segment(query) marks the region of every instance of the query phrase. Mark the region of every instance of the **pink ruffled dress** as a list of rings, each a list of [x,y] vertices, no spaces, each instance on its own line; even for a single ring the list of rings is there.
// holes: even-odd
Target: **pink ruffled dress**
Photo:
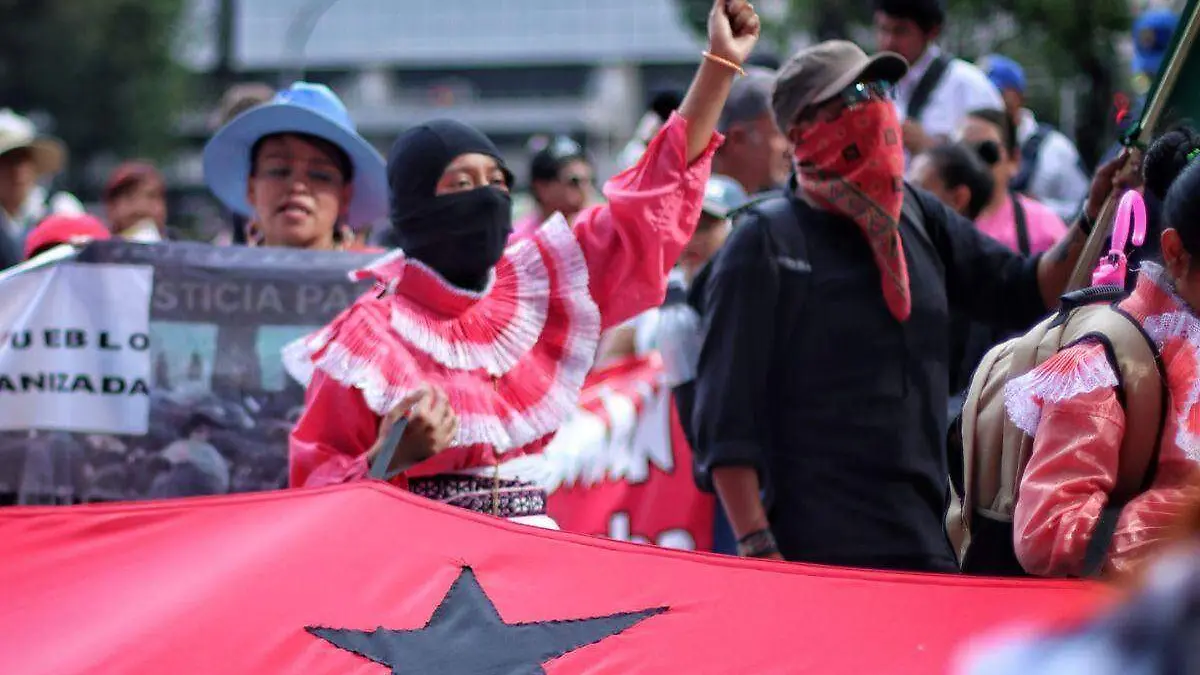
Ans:
[[[676,115],[660,132],[641,161],[606,184],[607,204],[582,211],[572,228],[557,214],[531,235],[509,246],[481,294],[452,287],[430,269],[397,251],[352,274],[355,279],[375,279],[376,291],[365,295],[323,329],[285,348],[284,363],[297,379],[308,384],[305,410],[290,437],[290,485],[319,486],[365,478],[369,468],[364,455],[376,440],[381,417],[413,390],[427,383],[442,386],[459,418],[459,432],[449,448],[393,481],[439,501],[512,518],[537,517],[544,511],[544,494],[535,486],[544,474],[540,453],[565,420],[575,412],[583,382],[592,366],[600,332],[663,302],[668,274],[696,226],[713,153],[722,140],[717,134],[698,160],[687,164],[686,120]]]
[[[1009,383],[1005,393],[1007,412],[1015,424],[1034,438],[1033,452],[1020,484],[1014,514],[1015,551],[1027,572],[1040,576],[1076,576],[1082,572],[1085,551],[1116,481],[1126,416],[1118,396],[1119,378],[1100,343],[1085,342],[1066,348],[1029,373]],[[1119,518],[1107,562],[1109,571],[1127,572],[1170,539],[1172,525],[1195,501],[1200,471],[1200,321],[1172,291],[1161,267],[1144,263],[1135,291],[1119,306],[1138,320],[1157,346],[1167,377],[1167,410],[1157,469],[1151,488],[1126,505]]]

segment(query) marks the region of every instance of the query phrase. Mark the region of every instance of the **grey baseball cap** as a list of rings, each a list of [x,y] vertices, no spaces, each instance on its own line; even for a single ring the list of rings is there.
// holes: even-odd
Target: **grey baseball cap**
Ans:
[[[799,113],[809,106],[829,100],[852,84],[862,81],[882,81],[895,83],[907,73],[908,65],[904,58],[894,52],[880,52],[870,57],[854,43],[842,40],[831,40],[816,44],[798,51],[780,69],[776,78],[772,95],[772,106],[777,124],[785,133]]]
[[[775,80],[776,71],[760,67],[747,67],[745,76],[734,80],[719,119],[717,129],[724,134],[733,124],[755,120],[766,114],[771,114],[771,98]]]

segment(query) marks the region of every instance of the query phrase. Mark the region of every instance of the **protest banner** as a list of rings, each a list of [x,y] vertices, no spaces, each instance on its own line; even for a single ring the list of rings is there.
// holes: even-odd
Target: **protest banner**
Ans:
[[[371,259],[369,255],[273,249],[223,248],[187,243],[155,245],[99,240],[72,257],[14,274],[0,281],[0,292],[9,300],[0,312],[0,333],[9,336],[0,348],[0,442],[0,503],[71,503],[278,489],[286,485],[286,438],[302,404],[303,390],[284,373],[278,354],[283,345],[325,323],[363,291],[348,280],[346,271]]]
[[[287,482],[287,437],[303,406],[303,389],[285,373],[279,353],[285,344],[323,325],[368,287],[350,282],[346,272],[371,260],[371,255],[258,248],[225,248],[186,243],[155,244],[104,241],[91,243],[82,252],[0,278],[0,292],[8,299],[0,313],[0,503],[49,504],[146,499],[280,489]],[[713,500],[697,491],[690,477],[690,451],[670,414],[669,393],[659,384],[661,367],[645,358],[592,374],[578,411],[551,445],[550,512],[566,530],[703,550],[711,546]],[[586,474],[571,468],[586,458]]]

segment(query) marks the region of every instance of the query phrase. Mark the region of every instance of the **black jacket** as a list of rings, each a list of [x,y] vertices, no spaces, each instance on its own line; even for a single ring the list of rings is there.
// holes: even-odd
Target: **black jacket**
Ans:
[[[750,212],[712,263],[704,283],[694,286],[692,300],[703,318],[704,339],[698,366],[691,428],[700,485],[708,489],[712,469],[730,464],[757,467],[764,487],[769,519],[784,556],[791,560],[863,567],[953,571],[957,566],[942,523],[949,499],[945,442],[950,356],[948,333],[951,306],[999,328],[1025,327],[1045,313],[1036,278],[1036,259],[1022,257],[986,236],[927,192],[913,191],[900,228],[909,273],[913,310],[907,322],[897,322],[886,307],[871,249],[856,225],[842,217],[815,209],[793,195],[786,198],[793,211],[789,226],[772,228],[763,216]],[[913,222],[910,213],[922,214],[923,227]]]

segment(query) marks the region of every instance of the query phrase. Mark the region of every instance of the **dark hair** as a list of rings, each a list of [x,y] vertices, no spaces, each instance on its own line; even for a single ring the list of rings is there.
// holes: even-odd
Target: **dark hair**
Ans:
[[[945,8],[942,0],[875,0],[875,10],[895,18],[912,20],[923,31],[927,33],[941,26],[945,20]]]
[[[683,91],[672,88],[657,91],[652,97],[648,108],[655,113],[664,123],[668,120],[673,112],[681,105],[683,97]]]
[[[1170,187],[1181,173],[1200,152],[1200,136],[1195,129],[1187,126],[1181,126],[1165,133],[1156,140],[1145,153],[1142,168],[1145,190],[1160,201],[1164,199]]]
[[[927,150],[924,154],[946,187],[950,189],[966,186],[970,194],[966,214],[970,219],[975,219],[991,199],[996,184],[991,173],[974,151],[961,144],[943,144]]]
[[[165,189],[166,183],[160,172],[149,162],[145,160],[133,160],[120,165],[111,173],[102,195],[104,202],[112,202],[130,194],[147,183],[156,183]]]
[[[1008,115],[1002,111],[990,109],[979,109],[969,112],[968,116],[990,123],[998,128],[1008,154],[1015,156],[1019,151],[1019,142],[1016,129]]]
[[[1200,255],[1200,163],[1190,163],[1182,170],[1166,192],[1163,208],[1164,226],[1176,229],[1186,251],[1194,256]]]
[[[334,143],[319,137],[301,133],[284,132],[264,136],[258,139],[250,149],[250,176],[256,175],[258,155],[262,145],[268,140],[285,136],[293,136],[316,146],[323,151],[332,156],[340,171],[345,182],[349,183],[353,181],[354,173],[354,167],[347,153]]]
[[[186,438],[196,431],[202,429],[221,428],[222,424],[209,415],[204,413],[194,413],[186,419],[180,428],[180,434],[182,438]]]
[[[582,145],[571,137],[559,135],[548,138],[537,138],[530,141],[535,146],[545,144],[536,151],[531,160],[530,171],[530,182],[544,182],[557,180],[561,169],[572,161],[582,161],[590,164],[590,160]]]

